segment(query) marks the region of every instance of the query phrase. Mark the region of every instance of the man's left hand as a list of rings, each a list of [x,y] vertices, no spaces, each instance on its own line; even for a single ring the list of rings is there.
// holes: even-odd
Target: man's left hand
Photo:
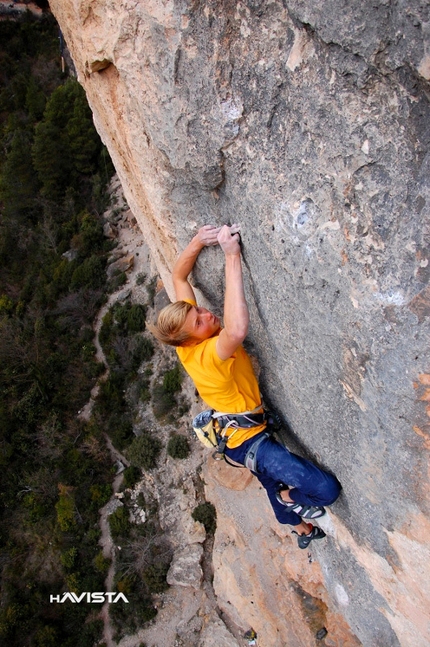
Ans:
[[[197,235],[196,233],[196,238],[202,246],[212,246],[218,244],[217,236],[221,229],[221,227],[216,227],[212,225],[205,225],[199,229]]]

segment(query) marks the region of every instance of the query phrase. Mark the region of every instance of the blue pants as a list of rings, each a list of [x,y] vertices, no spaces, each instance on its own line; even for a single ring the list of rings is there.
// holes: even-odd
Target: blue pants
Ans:
[[[301,518],[295,512],[291,512],[277,500],[276,493],[283,485],[291,488],[289,492],[291,499],[296,503],[315,506],[324,506],[332,504],[339,496],[341,489],[341,485],[335,476],[319,468],[309,461],[292,453],[270,436],[260,444],[257,454],[257,472],[253,472],[265,489],[277,519],[280,523],[295,526],[300,524]],[[239,463],[244,463],[246,452],[259,436],[258,435],[244,443],[239,447],[232,449],[226,448],[226,456]]]

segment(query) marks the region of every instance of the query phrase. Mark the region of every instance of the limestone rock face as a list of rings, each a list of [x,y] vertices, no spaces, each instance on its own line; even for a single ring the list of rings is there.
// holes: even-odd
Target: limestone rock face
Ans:
[[[271,635],[265,645],[314,644],[314,627],[305,623],[293,639],[288,611],[293,598],[324,607],[325,619],[343,617],[342,636],[330,630],[324,643],[425,647],[429,644],[429,452],[430,446],[429,279],[429,77],[429,8],[426,2],[274,0],[213,1],[169,0],[50,0],[50,5],[60,24],[94,114],[96,126],[109,149],[130,206],[149,243],[167,291],[173,297],[169,273],[177,253],[201,224],[241,222],[247,292],[251,313],[250,344],[261,364],[261,389],[286,422],[288,445],[337,473],[344,491],[324,524],[329,538],[312,549],[312,565],[277,525],[254,484],[233,490],[235,501],[244,500],[243,510],[232,503],[214,477],[206,495],[221,507],[217,540],[229,549],[215,554],[217,591],[225,609],[245,629],[263,617],[260,635]],[[222,311],[223,259],[219,249],[203,251],[194,279],[218,315]],[[239,570],[248,573],[257,594],[252,606]],[[258,532],[246,526],[251,509]],[[289,580],[275,580],[273,568]],[[281,536],[279,548],[270,543]]]
[[[203,549],[201,544],[191,544],[174,554],[170,568],[167,575],[167,582],[171,585],[177,585],[199,589],[203,578],[203,574],[200,563],[203,553]]]
[[[221,620],[215,616],[213,616],[204,628],[202,632],[199,647],[240,647],[240,643],[230,634]]]

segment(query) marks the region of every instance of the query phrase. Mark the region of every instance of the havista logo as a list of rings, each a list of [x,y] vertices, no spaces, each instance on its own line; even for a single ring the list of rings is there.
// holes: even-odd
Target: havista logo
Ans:
[[[96,603],[103,604],[106,600],[110,603],[115,603],[121,600],[126,603],[130,603],[123,593],[109,592],[84,592],[78,595],[77,593],[66,592],[61,595],[50,595],[50,603],[56,602],[61,604],[67,601],[74,603],[86,602],[87,603]]]

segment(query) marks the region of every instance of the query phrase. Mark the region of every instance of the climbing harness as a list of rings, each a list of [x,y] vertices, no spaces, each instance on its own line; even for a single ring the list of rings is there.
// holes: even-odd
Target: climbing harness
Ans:
[[[260,436],[250,447],[245,458],[245,466],[256,473],[256,460],[257,450],[262,441],[270,435],[279,426],[279,420],[276,415],[263,409],[262,405],[258,405],[254,410],[231,414],[210,409],[203,411],[193,419],[192,426],[199,440],[207,447],[216,448],[212,458],[216,460],[225,460],[229,464],[235,467],[241,467],[229,461],[225,455],[225,449],[228,442],[238,430],[250,428],[266,424],[266,433]]]
[[[262,425],[266,419],[266,415],[261,405],[258,405],[255,409],[237,414],[228,414],[220,412],[215,412],[212,414],[215,422],[215,426],[218,431],[218,445],[216,450],[213,454],[214,460],[226,460],[225,451],[227,443],[235,434],[240,429],[246,429]]]

